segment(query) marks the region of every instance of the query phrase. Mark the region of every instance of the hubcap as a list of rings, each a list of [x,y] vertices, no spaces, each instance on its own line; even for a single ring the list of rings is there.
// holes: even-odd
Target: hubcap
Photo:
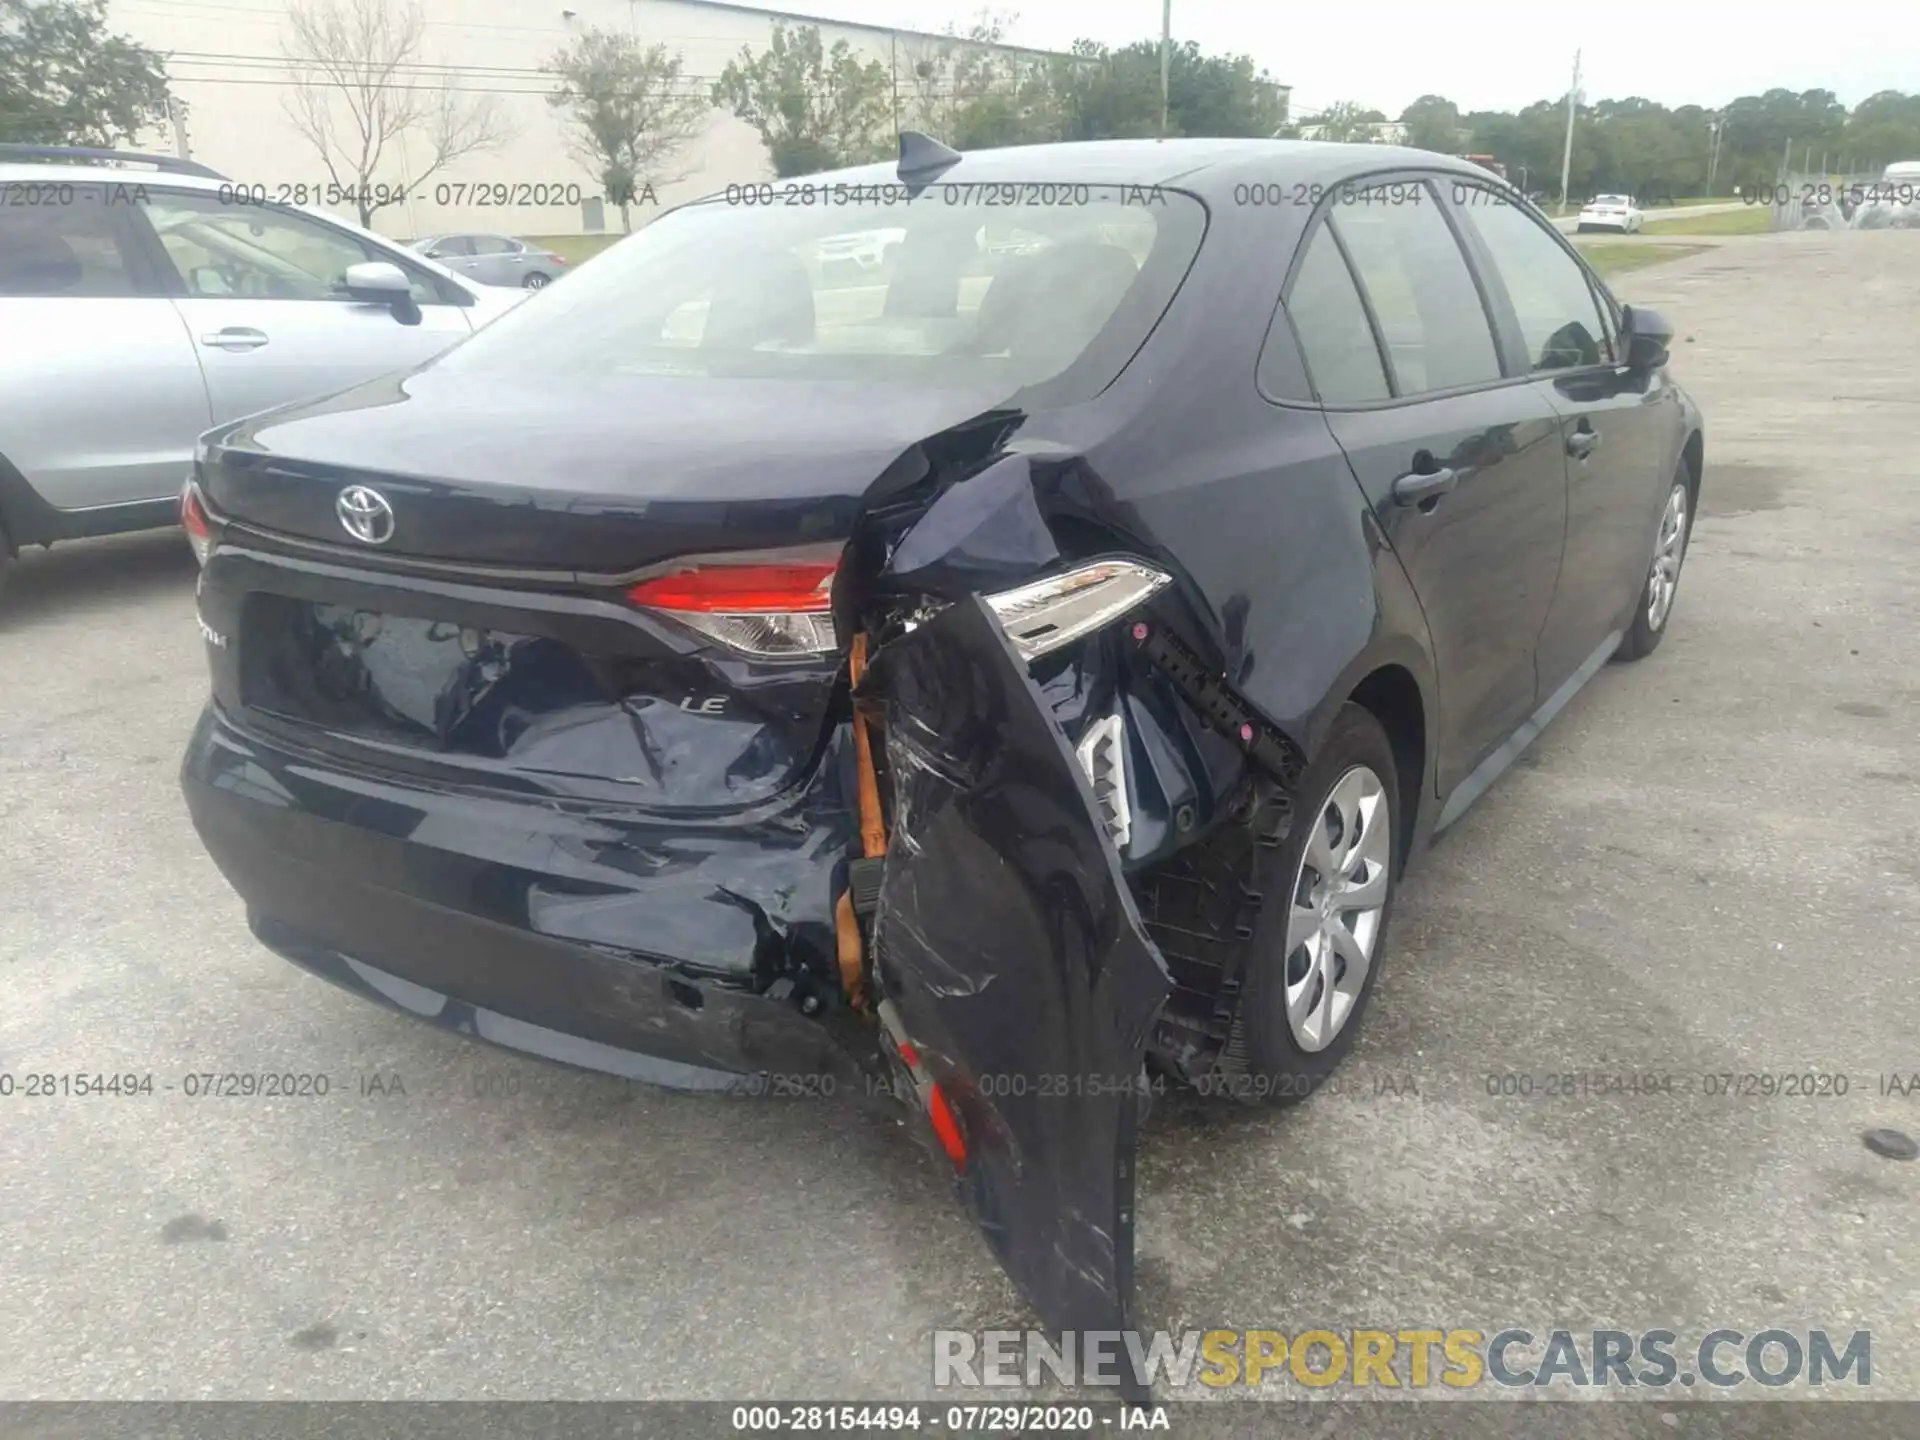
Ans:
[[[1295,1041],[1307,1052],[1325,1049],[1346,1025],[1368,977],[1388,895],[1392,825],[1381,779],[1367,766],[1354,766],[1339,778],[1313,822],[1294,883],[1288,926],[1285,986],[1287,1015]]]
[[[1655,631],[1662,629],[1671,609],[1684,552],[1687,526],[1687,492],[1684,485],[1675,484],[1662,516],[1648,583],[1647,616],[1649,628]]]

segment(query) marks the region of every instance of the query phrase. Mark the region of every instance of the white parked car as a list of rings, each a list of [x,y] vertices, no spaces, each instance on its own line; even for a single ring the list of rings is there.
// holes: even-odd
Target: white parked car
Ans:
[[[852,278],[880,274],[887,269],[894,252],[907,233],[903,227],[881,227],[824,237],[815,244],[815,251],[823,276]]]
[[[1920,228],[1920,161],[1906,161],[1889,164],[1879,182],[1855,187],[1855,192],[1860,198],[1851,218],[1851,229]]]
[[[1597,229],[1631,233],[1639,233],[1644,223],[1644,213],[1632,197],[1620,195],[1599,195],[1586,204],[1579,213],[1576,228],[1579,233]]]
[[[0,144],[0,577],[11,555],[26,546],[174,524],[197,437],[212,425],[414,367],[466,337],[530,293],[481,286],[420,255],[327,212],[274,202],[191,161],[88,149]]]

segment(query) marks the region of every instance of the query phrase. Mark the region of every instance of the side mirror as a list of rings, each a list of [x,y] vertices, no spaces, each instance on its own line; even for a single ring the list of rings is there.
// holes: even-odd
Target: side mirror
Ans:
[[[1621,337],[1625,365],[1630,370],[1640,372],[1650,371],[1665,365],[1670,357],[1669,347],[1674,335],[1673,327],[1656,312],[1645,308],[1625,306]]]
[[[344,286],[348,294],[357,301],[388,304],[411,296],[411,282],[398,266],[386,261],[377,261],[350,265],[345,272]]]
[[[388,261],[373,261],[348,266],[344,276],[344,289],[351,299],[360,302],[386,305],[403,325],[419,324],[421,313],[411,294],[411,281],[400,267]]]

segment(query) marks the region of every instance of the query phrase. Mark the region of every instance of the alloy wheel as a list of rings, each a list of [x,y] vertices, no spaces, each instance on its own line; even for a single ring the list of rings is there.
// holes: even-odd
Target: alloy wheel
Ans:
[[[1687,490],[1683,484],[1676,484],[1672,490],[1661,519],[1648,583],[1646,615],[1649,629],[1657,632],[1664,626],[1671,609],[1684,556],[1687,527]]]
[[[1392,820],[1384,787],[1373,769],[1358,764],[1338,779],[1314,819],[1294,882],[1288,923],[1285,987],[1287,1017],[1296,1043],[1305,1051],[1322,1051],[1344,1028],[1365,985],[1384,918],[1390,875]]]

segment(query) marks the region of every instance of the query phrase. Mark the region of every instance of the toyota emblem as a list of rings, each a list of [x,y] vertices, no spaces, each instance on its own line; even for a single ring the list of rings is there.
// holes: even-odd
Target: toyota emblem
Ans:
[[[396,518],[390,503],[377,490],[361,485],[351,485],[342,490],[336,499],[336,511],[341,524],[353,538],[369,544],[384,544],[393,536]]]

